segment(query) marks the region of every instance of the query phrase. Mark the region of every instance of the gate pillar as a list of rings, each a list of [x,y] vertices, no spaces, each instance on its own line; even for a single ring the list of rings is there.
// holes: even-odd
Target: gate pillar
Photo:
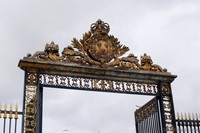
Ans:
[[[176,127],[175,118],[174,106],[172,93],[170,83],[160,83],[159,86],[159,102],[160,110],[161,114],[162,128],[163,133],[177,133]]]
[[[37,70],[26,70],[25,72],[24,91],[24,97],[23,110],[22,127],[25,130],[22,130],[22,133],[41,133],[42,131],[42,97],[43,89],[41,85],[40,87],[39,80],[39,74]]]

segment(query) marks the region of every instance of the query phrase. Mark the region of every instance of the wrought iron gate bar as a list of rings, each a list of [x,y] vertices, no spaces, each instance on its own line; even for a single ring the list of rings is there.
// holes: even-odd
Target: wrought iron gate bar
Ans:
[[[114,92],[129,93],[133,94],[131,93],[137,94],[135,93],[150,95],[157,95],[158,91],[157,89],[158,89],[156,84],[152,84],[133,82],[126,82],[109,80],[99,79],[84,78],[78,77],[73,77],[57,75],[44,74],[40,74],[40,84],[47,87],[49,86],[54,87],[60,87],[78,89],[83,90],[102,91]]]
[[[193,115],[189,114],[187,116],[186,112],[185,114],[181,113],[180,115],[178,112],[177,116],[176,123],[178,133],[200,133],[200,120],[197,114],[196,115],[192,114]]]
[[[1,102],[0,104],[0,121],[2,118],[2,126],[0,126],[0,127],[4,127],[2,128],[0,128],[2,130],[3,128],[3,133],[9,132],[10,133],[11,133],[12,130],[14,133],[18,132],[17,131],[17,125],[19,116],[22,116],[23,114],[23,112],[19,111],[18,112],[18,107],[17,103],[15,107],[14,108],[12,104],[10,104],[9,108],[6,103],[5,105],[4,103],[4,108],[2,111],[1,106]],[[13,124],[13,120],[14,122],[14,127]],[[14,130],[12,128],[13,126]]]

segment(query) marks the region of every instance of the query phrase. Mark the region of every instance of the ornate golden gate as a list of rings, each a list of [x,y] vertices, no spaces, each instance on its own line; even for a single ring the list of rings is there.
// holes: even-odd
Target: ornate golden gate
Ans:
[[[130,49],[123,45],[113,36],[108,34],[110,29],[109,25],[100,20],[96,21],[98,22],[91,24],[90,31],[84,34],[82,39],[78,40],[75,37],[72,41],[72,44],[63,49],[61,56],[60,54],[58,45],[54,44],[54,42],[46,45],[44,51],[39,51],[32,55],[30,54],[20,60],[19,65],[20,68],[25,71],[24,95],[23,118],[23,124],[24,130],[21,132],[30,133],[42,133],[42,121],[43,87],[51,87],[82,90],[93,91],[97,91],[118,93],[135,94],[156,96],[158,98],[159,104],[161,122],[161,126],[163,133],[170,132],[176,133],[175,116],[174,114],[173,101],[170,84],[177,76],[170,74],[167,70],[160,67],[159,65],[153,64],[151,57],[145,54],[139,60],[134,54],[130,54],[126,57],[120,57],[123,55]]]

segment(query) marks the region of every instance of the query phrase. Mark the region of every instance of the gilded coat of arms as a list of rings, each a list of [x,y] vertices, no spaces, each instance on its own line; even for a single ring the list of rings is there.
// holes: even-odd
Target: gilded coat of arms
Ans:
[[[129,48],[125,46],[121,45],[117,38],[111,35],[108,35],[110,29],[108,24],[100,20],[96,21],[98,22],[92,24],[89,32],[84,34],[82,39],[79,42],[75,37],[72,41],[72,44],[73,48],[71,47],[66,47],[62,53],[64,57],[65,56],[68,57],[69,55],[72,56],[72,55],[76,56],[76,58],[65,58],[74,62],[75,61],[89,63],[87,64],[105,65],[122,55],[129,50]],[[75,52],[74,48],[76,49],[79,50]]]

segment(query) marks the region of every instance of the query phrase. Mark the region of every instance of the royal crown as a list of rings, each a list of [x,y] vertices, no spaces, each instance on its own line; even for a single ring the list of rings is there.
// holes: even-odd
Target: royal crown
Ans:
[[[103,21],[99,19],[99,21],[98,19],[95,23],[91,24],[91,25],[90,29],[93,34],[98,33],[106,33],[106,34],[110,31],[110,27],[108,23],[104,23]]]

